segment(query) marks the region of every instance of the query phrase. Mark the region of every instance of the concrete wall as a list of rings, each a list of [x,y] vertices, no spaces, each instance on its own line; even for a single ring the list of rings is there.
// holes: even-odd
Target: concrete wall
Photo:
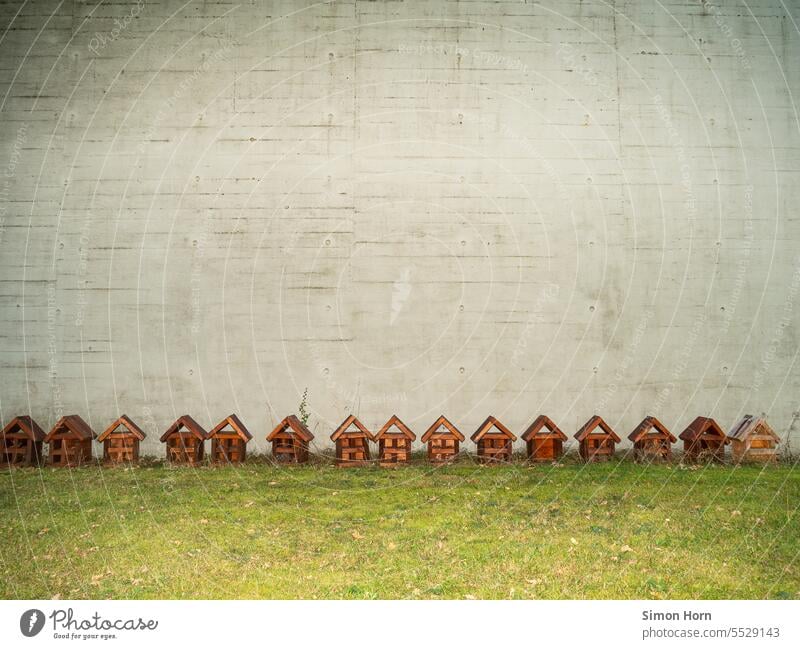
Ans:
[[[162,453],[157,437],[173,418],[188,411],[206,426],[236,411],[255,433],[259,450],[270,426],[297,408],[305,387],[319,445],[351,410],[376,429],[394,412],[421,433],[442,411],[468,434],[491,412],[518,432],[543,411],[572,434],[595,411],[625,435],[648,413],[679,432],[695,415],[711,415],[727,429],[743,413],[766,413],[781,436],[796,435],[800,381],[797,361],[800,294],[800,160],[798,3],[778,0],[722,1],[376,2],[87,2],[69,0],[0,5],[0,209],[1,419],[28,411],[47,426],[61,413],[80,412],[98,430],[124,411],[149,432],[145,452]]]

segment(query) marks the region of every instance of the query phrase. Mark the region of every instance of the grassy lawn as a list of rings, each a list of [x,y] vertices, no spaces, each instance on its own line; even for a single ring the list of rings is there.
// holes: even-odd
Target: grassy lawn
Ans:
[[[256,459],[238,468],[170,468],[158,464],[126,469],[0,470],[0,595],[4,598],[776,598],[800,598],[800,517],[800,472],[791,468],[640,466],[627,461],[586,467],[568,459],[560,466],[514,466],[481,468],[470,461],[434,470],[423,462],[401,469],[337,469],[331,466],[277,467]]]

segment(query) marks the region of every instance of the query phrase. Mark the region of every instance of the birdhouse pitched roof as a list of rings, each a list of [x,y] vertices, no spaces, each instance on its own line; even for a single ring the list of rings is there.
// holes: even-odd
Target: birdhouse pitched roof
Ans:
[[[517,439],[515,435],[501,422],[490,414],[472,435],[471,440],[476,443],[494,428],[513,441]]]
[[[218,423],[215,427],[208,432],[207,438],[211,438],[229,426],[234,430],[242,440],[247,441],[251,440],[252,436],[246,427],[236,414],[231,414]]]
[[[353,415],[349,415],[334,432],[331,436],[331,440],[334,441],[338,440],[341,436],[347,433],[349,428],[353,425],[370,440],[374,441],[374,435]]]
[[[679,438],[682,440],[692,442],[703,436],[717,437],[727,443],[729,441],[723,431],[714,419],[701,416],[692,421],[686,429],[680,433]]]
[[[598,415],[593,415],[575,434],[574,436],[578,441],[582,441],[587,437],[599,426],[605,433],[613,438],[615,442],[621,442],[620,438],[610,426],[605,422],[603,418]]]
[[[776,442],[780,442],[781,440],[764,418],[758,417],[751,415],[744,415],[733,427],[727,435],[729,439],[734,439],[741,442],[756,433],[764,434],[769,436]]]
[[[197,423],[190,415],[184,415],[175,420],[160,438],[160,442],[166,442],[169,437],[179,431],[180,429],[185,428],[196,437],[202,440],[206,439],[207,433],[204,428]]]
[[[96,439],[100,442],[104,441],[107,437],[115,431],[121,426],[125,428],[140,441],[145,439],[146,435],[138,425],[130,419],[127,415],[123,414],[103,431]]]
[[[643,438],[653,429],[666,436],[669,438],[670,442],[675,443],[677,439],[655,416],[647,416],[640,423],[629,435],[628,439],[634,443],[639,441]]]
[[[442,426],[456,438],[462,442],[466,439],[463,434],[442,414],[426,431],[421,438],[421,442],[427,443],[433,435],[437,433]]]
[[[46,438],[46,433],[31,416],[16,416],[2,429],[2,435],[10,434],[19,430],[26,434],[32,440],[37,442],[42,441]]]
[[[314,437],[305,424],[295,415],[289,415],[280,422],[269,434],[266,439],[268,441],[273,441],[275,437],[290,428],[297,437],[306,442],[311,441]]]
[[[95,438],[95,433],[87,423],[78,415],[68,415],[60,418],[46,436],[44,441],[49,443],[57,434],[68,431],[78,438],[85,440],[91,440]]]
[[[567,440],[567,436],[563,432],[550,418],[545,415],[539,415],[529,427],[525,431],[521,437],[523,441],[529,441],[534,437],[540,434],[543,429],[547,429],[548,435],[552,435],[557,437],[563,441]]]
[[[416,434],[395,415],[392,415],[390,419],[383,425],[379,431],[375,434],[374,438],[377,442],[383,435],[392,434],[397,434],[395,433],[390,433],[389,430],[393,425],[398,429],[401,434],[412,441],[416,440]]]

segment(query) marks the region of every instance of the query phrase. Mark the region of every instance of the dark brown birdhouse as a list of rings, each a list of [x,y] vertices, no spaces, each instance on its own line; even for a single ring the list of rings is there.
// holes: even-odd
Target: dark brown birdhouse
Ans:
[[[574,436],[579,443],[579,450],[581,458],[586,462],[607,461],[613,458],[615,450],[615,444],[621,441],[619,437],[609,425],[599,415],[593,415]]]
[[[731,430],[727,436],[731,443],[732,459],[736,462],[769,462],[778,460],[777,449],[780,439],[764,418],[756,417],[752,415],[745,415]]]
[[[671,446],[678,440],[656,417],[648,416],[629,434],[628,439],[634,444],[634,459],[641,462],[666,461],[671,460]]]
[[[427,455],[428,461],[434,464],[440,464],[452,461],[458,456],[460,442],[466,440],[464,436],[443,414],[428,428],[421,438],[421,442],[427,443]]]
[[[43,442],[46,436],[42,428],[29,416],[19,416],[14,418],[4,427],[0,441],[0,464],[7,466],[15,466],[20,467],[38,465],[43,461]]]
[[[521,436],[527,447],[527,456],[531,462],[552,462],[557,460],[563,455],[563,443],[567,440],[567,436],[560,430],[550,418],[540,414]]]
[[[142,429],[131,420],[128,416],[123,414],[102,432],[98,438],[98,442],[103,442],[104,461],[109,464],[116,464],[137,462],[139,458],[139,444],[146,436]]]
[[[189,415],[182,415],[164,432],[159,441],[166,443],[166,456],[169,463],[196,466],[202,462],[204,455],[204,442],[208,433]]]
[[[308,461],[309,455],[309,444],[314,437],[305,424],[295,415],[289,415],[278,424],[266,438],[272,445],[272,452],[275,460],[279,462],[304,463]]]
[[[684,460],[689,462],[706,461],[724,461],[725,446],[728,442],[726,435],[714,419],[705,417],[698,417],[678,436],[684,443]]]
[[[220,422],[208,433],[208,437],[211,441],[211,461],[216,464],[234,464],[243,462],[246,457],[246,445],[253,437],[235,413],[231,414]]]
[[[92,461],[92,442],[95,436],[94,432],[84,420],[78,415],[68,415],[60,418],[44,439],[49,446],[48,459],[49,465],[57,467],[78,466]]]
[[[349,467],[364,466],[369,464],[370,456],[369,442],[375,440],[372,434],[355,416],[349,415],[331,436],[331,440],[335,442],[336,448],[336,466],[341,467]]]
[[[413,442],[417,436],[394,414],[373,437],[379,446],[379,464],[383,467],[390,467],[409,462]]]
[[[478,458],[481,463],[511,463],[513,443],[517,438],[508,428],[497,419],[490,415],[478,428],[470,438],[477,446]]]

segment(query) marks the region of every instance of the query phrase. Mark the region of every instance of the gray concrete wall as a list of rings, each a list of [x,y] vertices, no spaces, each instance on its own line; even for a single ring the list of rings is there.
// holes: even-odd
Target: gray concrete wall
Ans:
[[[419,432],[443,412],[468,434],[491,412],[518,432],[543,411],[572,434],[595,411],[625,435],[648,413],[678,432],[696,415],[712,415],[727,429],[742,413],[766,414],[782,437],[796,435],[800,383],[797,316],[800,303],[800,162],[798,2],[777,0],[737,1],[363,2],[87,2],[67,0],[0,5],[0,210],[1,419],[28,411],[47,426],[61,413],[80,412],[98,431],[123,411],[142,424],[150,436],[143,450],[161,454],[158,435],[177,414],[190,413],[207,426],[236,411],[254,432],[259,450],[271,425],[297,409],[305,387],[319,445],[351,410],[376,429],[394,412]]]

